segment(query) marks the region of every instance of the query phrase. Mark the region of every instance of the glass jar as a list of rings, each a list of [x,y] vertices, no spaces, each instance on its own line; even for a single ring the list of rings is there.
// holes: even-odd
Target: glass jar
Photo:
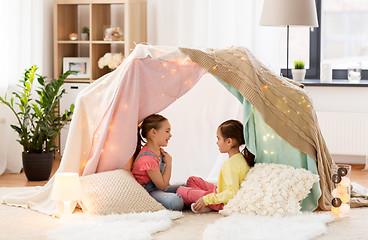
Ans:
[[[359,63],[358,63],[349,64],[348,70],[348,78],[349,82],[354,83],[359,83],[361,79],[361,64]]]

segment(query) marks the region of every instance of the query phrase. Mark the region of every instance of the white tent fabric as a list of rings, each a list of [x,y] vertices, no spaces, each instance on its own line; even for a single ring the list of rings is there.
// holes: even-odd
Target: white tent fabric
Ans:
[[[218,155],[215,135],[217,127],[221,122],[230,118],[239,118],[242,114],[240,101],[241,97],[235,89],[225,84],[224,90],[211,75],[203,75],[206,70],[200,66],[208,64],[208,59],[195,57],[205,53],[194,50],[194,61],[182,52],[193,56],[192,50],[169,47],[164,47],[137,45],[133,52],[115,71],[102,77],[80,93],[77,98],[75,112],[70,127],[62,160],[58,172],[77,172],[84,175],[124,168],[134,152],[137,139],[137,124],[150,114],[161,112],[168,118],[172,125],[173,133],[171,148],[166,149],[173,155],[174,163],[173,180],[182,181],[191,175],[213,178],[217,171],[223,157]],[[280,90],[286,91],[283,99],[297,95],[300,91],[294,84],[266,71],[262,77],[262,81],[277,81],[279,88],[275,90],[269,91],[267,86],[260,82],[255,72],[259,70],[258,62],[251,54],[239,56],[235,54],[231,59],[236,61],[228,69],[221,65],[211,65],[208,71],[215,71],[218,67],[225,79],[229,76],[237,76],[239,64],[247,56],[251,58],[251,64],[244,62],[246,73],[251,72],[253,77],[247,79],[239,88],[250,85],[262,84],[254,90],[260,91],[258,96],[263,96],[264,90],[271,95]],[[9,194],[3,198],[6,204],[27,207],[50,215],[55,213],[57,203],[50,199],[53,182],[52,178],[44,187],[30,192]],[[318,153],[328,154],[327,149],[317,148]],[[320,195],[315,195],[312,200],[314,207]],[[182,98],[193,86],[193,93]],[[267,112],[271,120],[278,112],[272,114]],[[293,160],[297,163],[301,161],[300,157]],[[299,108],[291,108],[301,114]],[[310,162],[316,169],[316,161]],[[258,134],[254,133],[253,143]],[[195,86],[201,77],[200,85]],[[177,104],[170,105],[180,98]],[[233,97],[225,88],[235,95]],[[321,168],[323,175],[326,169]],[[263,160],[269,160],[265,155]],[[252,112],[248,107],[248,114]],[[210,91],[212,95],[205,94]],[[330,163],[326,161],[327,168]],[[218,164],[214,164],[215,158]],[[258,104],[261,108],[265,106]]]
[[[219,154],[216,148],[216,139],[215,135],[217,126],[224,120],[231,118],[239,118],[241,110],[239,102],[208,73],[193,92],[162,112],[173,125],[173,138],[167,149],[174,159],[173,181],[182,182],[190,175],[207,176]],[[114,71],[100,78],[79,94],[76,103],[75,111],[70,127],[68,137],[60,166],[57,172],[75,172],[89,174],[97,172],[97,165],[86,171],[85,163],[90,161],[93,138],[98,128],[107,116],[114,113],[106,111],[112,104],[119,85],[135,59],[143,59],[147,57],[156,58],[174,62],[187,61],[187,57],[173,47],[158,47],[138,45],[132,54]],[[32,191],[9,194],[2,199],[7,204],[29,208],[50,215],[54,214],[56,209],[56,202],[50,198],[53,182],[53,177],[45,186]],[[202,76],[204,70],[196,64],[198,76]],[[205,96],[207,91],[210,97]],[[136,141],[132,139],[134,145]]]

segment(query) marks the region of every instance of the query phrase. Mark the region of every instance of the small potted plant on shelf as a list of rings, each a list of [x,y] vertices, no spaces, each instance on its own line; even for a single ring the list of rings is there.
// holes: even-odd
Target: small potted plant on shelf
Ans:
[[[22,159],[24,171],[29,181],[38,181],[47,180],[51,174],[54,152],[57,148],[55,141],[61,130],[71,119],[74,109],[73,103],[69,109],[60,115],[57,109],[58,102],[66,91],[62,88],[65,80],[74,71],[69,71],[63,74],[57,79],[53,79],[47,83],[45,81],[46,77],[42,76],[36,74],[37,67],[34,65],[26,71],[23,79],[20,80],[19,90],[11,93],[11,97],[8,102],[6,93],[4,97],[0,97],[0,102],[8,106],[15,116],[17,120],[17,125],[9,125],[19,134],[19,140],[17,140],[23,147]],[[33,99],[31,93],[36,77],[40,86],[36,91],[39,98]]]
[[[82,28],[81,39],[81,40],[85,41],[89,40],[89,28],[85,26]]]
[[[306,72],[306,69],[304,69],[304,62],[301,60],[297,61],[294,61],[294,65],[295,69],[292,69],[292,74],[293,80],[297,82],[301,82],[304,81]]]

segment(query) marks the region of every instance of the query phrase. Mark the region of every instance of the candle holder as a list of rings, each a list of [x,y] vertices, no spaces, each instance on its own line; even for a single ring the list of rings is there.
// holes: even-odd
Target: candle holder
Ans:
[[[70,33],[69,36],[69,40],[75,41],[78,40],[78,34],[76,33]]]
[[[350,179],[351,165],[343,164],[332,165],[332,177],[331,179],[334,185],[332,192],[333,197],[331,201],[332,206],[331,211],[336,217],[346,217],[350,210],[350,206],[351,186]]]

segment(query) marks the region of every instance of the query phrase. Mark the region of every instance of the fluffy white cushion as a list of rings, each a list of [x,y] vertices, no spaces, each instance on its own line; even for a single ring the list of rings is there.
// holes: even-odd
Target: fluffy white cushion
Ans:
[[[131,172],[123,170],[113,170],[115,171],[104,172],[81,177],[81,182],[83,194],[81,202],[83,211],[86,211],[90,214],[97,214],[101,215],[140,212],[156,211],[165,209],[163,206],[150,196],[146,190],[137,182]]]
[[[319,176],[305,169],[296,169],[290,166],[279,164],[270,164],[262,163],[260,164],[256,164],[248,173],[241,185],[241,187],[234,198],[230,200],[221,212],[222,214],[227,215],[237,212],[254,215],[269,216],[280,216],[295,215],[300,213],[300,207],[299,202],[307,196],[313,184],[319,180]]]

